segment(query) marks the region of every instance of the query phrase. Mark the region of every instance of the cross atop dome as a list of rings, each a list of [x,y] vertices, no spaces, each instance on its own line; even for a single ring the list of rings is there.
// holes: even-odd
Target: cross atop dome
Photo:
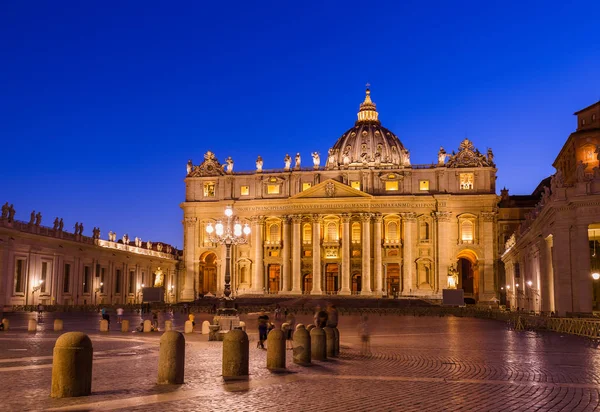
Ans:
[[[372,102],[370,95],[370,85],[368,82],[366,85],[366,95],[364,101],[360,104],[360,108],[358,114],[358,122],[374,122],[379,123],[378,117],[378,113],[376,110],[376,104]]]

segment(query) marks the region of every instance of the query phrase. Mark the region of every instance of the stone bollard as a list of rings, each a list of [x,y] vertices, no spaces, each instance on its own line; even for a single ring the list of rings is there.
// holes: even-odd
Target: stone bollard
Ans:
[[[239,326],[245,333],[246,329],[246,325],[244,321],[240,321],[239,324]]]
[[[267,340],[267,368],[272,370],[275,369],[286,369],[286,337],[283,331],[275,329],[268,333]]]
[[[297,324],[295,329],[296,331],[300,329],[301,328],[302,328],[306,329],[305,325],[301,323]]]
[[[335,355],[335,333],[331,327],[327,327],[323,328],[323,329],[325,333],[326,341],[326,354],[328,358],[330,357],[334,357]]]
[[[326,342],[326,338],[324,330],[321,328],[314,327],[310,332],[311,342],[311,359],[316,360],[323,361],[327,359]]]
[[[8,319],[4,318],[2,320],[2,324],[4,325],[4,329],[5,331],[9,329],[9,327],[10,323]]]
[[[311,364],[311,338],[309,333],[303,325],[299,324],[293,336],[293,362],[297,364],[305,366]]]
[[[108,326],[108,321],[105,319],[104,319],[100,321],[100,332],[107,332],[109,331]]]
[[[184,329],[184,333],[193,333],[193,326],[192,321],[189,321],[189,320],[185,322]]]
[[[149,320],[144,320],[143,325],[143,331],[144,333],[148,333],[152,331],[152,322]]]
[[[339,357],[340,351],[340,345],[339,340],[340,342],[340,336],[339,331],[337,327],[335,327],[331,329],[333,329],[335,338],[335,352],[334,356],[337,357]]]
[[[160,339],[159,355],[158,374],[157,384],[183,384],[184,380],[185,352],[185,339],[182,333],[170,330],[165,332]]]
[[[91,340],[86,334],[79,332],[69,332],[61,335],[57,340],[54,347],[53,354],[51,389],[51,397],[58,398],[69,397],[86,396],[91,395],[93,349]]]
[[[170,320],[166,320],[165,323],[165,332],[172,331],[172,321]]]
[[[238,329],[234,329],[226,333],[223,340],[222,373],[224,379],[229,379],[244,378],[248,376],[249,372],[249,343],[247,334],[243,331]]]
[[[34,319],[30,319],[28,323],[28,332],[37,332],[37,321]]]
[[[208,335],[210,332],[210,322],[208,321],[204,321],[202,324],[202,325],[201,333],[204,335]]]
[[[63,329],[63,320],[59,319],[55,319],[54,322],[54,331],[62,331]]]
[[[125,332],[125,333],[129,332],[129,320],[122,320],[121,327],[121,332]]]
[[[316,327],[314,324],[311,324],[306,327],[306,328],[309,333],[310,333],[310,331]]]

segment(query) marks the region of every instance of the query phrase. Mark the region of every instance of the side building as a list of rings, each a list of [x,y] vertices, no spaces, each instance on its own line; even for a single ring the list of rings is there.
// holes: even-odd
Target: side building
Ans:
[[[495,193],[496,170],[491,149],[482,154],[468,139],[464,139],[456,152],[448,153],[441,147],[434,164],[412,165],[409,152],[395,134],[381,125],[368,89],[360,107],[356,123],[333,144],[322,164],[319,153],[313,153],[308,167],[302,166],[301,154],[283,156],[282,169],[265,169],[259,155],[254,171],[234,171],[234,161],[229,157],[222,166],[213,152],[207,152],[199,165],[188,162],[185,201],[181,204],[184,214],[184,249],[181,299],[192,300],[199,294],[222,294],[225,276],[226,248],[211,242],[205,228],[221,219],[225,207],[231,206],[240,222],[250,224],[251,232],[249,243],[232,247],[232,290],[236,295],[265,294],[295,295],[352,294],[381,297],[395,295],[439,299],[447,286],[449,269],[456,266],[459,272],[459,286],[472,301],[489,301],[497,296],[497,277],[495,271],[499,260],[497,232],[498,197]]]
[[[137,240],[130,241],[126,235],[117,241],[115,233],[109,233],[109,240],[100,240],[100,229],[94,228],[92,237],[83,235],[83,225],[78,225],[74,233],[64,231],[57,218],[53,228],[41,226],[41,215],[33,215],[29,223],[14,219],[15,211],[8,203],[3,206],[0,221],[0,307],[5,307],[42,304],[52,305],[132,304],[141,302],[143,287],[164,287],[166,302],[175,302],[177,292],[177,270],[180,252],[168,245]]]

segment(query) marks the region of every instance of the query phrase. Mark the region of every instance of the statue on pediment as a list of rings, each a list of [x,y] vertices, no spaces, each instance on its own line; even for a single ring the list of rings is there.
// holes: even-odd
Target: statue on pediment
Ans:
[[[187,171],[187,175],[188,175],[192,172],[193,168],[193,164],[191,159],[189,159],[186,166]]]
[[[263,160],[261,156],[260,155],[257,157],[256,164],[256,171],[257,173],[261,173],[263,169]]]
[[[286,154],[284,158],[284,170],[289,171],[291,168],[291,164],[292,160],[290,155],[288,154]]]
[[[449,153],[448,155],[442,146],[440,146],[440,149],[438,153],[438,165],[444,165],[445,163],[446,158],[449,157]]]
[[[485,156],[475,148],[473,144],[469,139],[465,138],[460,144],[458,153],[453,152],[445,166],[452,167],[456,168],[465,167],[493,167],[493,154],[489,148],[486,156]]]
[[[226,173],[225,172],[222,166],[218,161],[214,153],[210,151],[207,151],[204,156],[204,161],[200,165],[195,167],[191,166],[191,170],[188,174],[188,176],[193,177],[216,176],[223,175]],[[191,159],[188,163],[188,169],[191,164]]]
[[[311,153],[313,159],[314,169],[319,169],[320,163],[320,157],[318,152],[315,152]]]
[[[226,171],[229,175],[230,174],[233,172],[233,168],[234,164],[233,160],[231,156],[229,156],[226,160]]]
[[[156,271],[154,273],[154,287],[163,287],[164,285],[164,276],[163,272],[159,266]]]
[[[299,170],[301,167],[301,158],[300,153],[297,153],[295,157],[295,162],[294,169]]]

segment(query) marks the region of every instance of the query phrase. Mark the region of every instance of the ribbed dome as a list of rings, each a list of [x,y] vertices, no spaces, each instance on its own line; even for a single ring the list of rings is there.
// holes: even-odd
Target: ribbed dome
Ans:
[[[384,167],[396,168],[410,166],[410,159],[409,152],[404,147],[396,135],[387,129],[381,126],[375,104],[371,101],[369,88],[367,88],[365,100],[360,107],[355,125],[341,136],[329,151],[327,160],[326,169],[351,168]]]

